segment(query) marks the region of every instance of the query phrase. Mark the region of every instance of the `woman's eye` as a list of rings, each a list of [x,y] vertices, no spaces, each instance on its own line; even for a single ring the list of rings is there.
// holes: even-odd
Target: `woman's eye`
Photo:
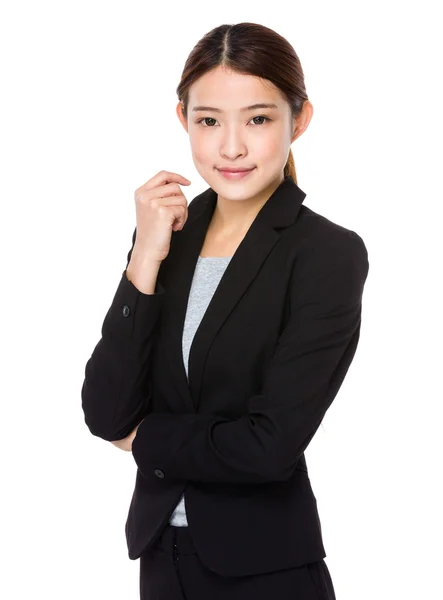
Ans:
[[[265,119],[265,121],[269,121],[271,120],[266,117],[262,116],[255,116],[257,117],[253,117],[253,119]],[[261,124],[263,123],[258,123]]]
[[[196,123],[201,123],[205,121],[216,121],[215,119],[208,117],[206,117],[201,119]],[[206,125],[207,127],[207,122]]]
[[[197,123],[201,123],[203,126],[203,122],[210,121],[216,122],[216,119],[210,117],[206,117],[197,121]],[[264,116],[256,116],[251,119],[251,121],[255,119],[264,119],[265,121],[269,121],[272,120]],[[205,123],[204,127],[210,127],[213,125],[207,125],[209,124]],[[263,124],[265,123],[256,123],[254,124],[259,125]]]

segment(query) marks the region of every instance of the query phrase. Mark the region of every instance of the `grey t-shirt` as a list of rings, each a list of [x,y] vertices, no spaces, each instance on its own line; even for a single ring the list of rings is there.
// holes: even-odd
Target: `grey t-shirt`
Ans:
[[[189,352],[194,335],[225,270],[233,256],[221,257],[203,257],[199,256],[196,265],[189,295],[183,333],[182,342],[183,356],[186,373],[188,376],[188,368]],[[170,525],[183,527],[188,525],[186,517],[185,502],[184,493],[181,498],[170,518]]]

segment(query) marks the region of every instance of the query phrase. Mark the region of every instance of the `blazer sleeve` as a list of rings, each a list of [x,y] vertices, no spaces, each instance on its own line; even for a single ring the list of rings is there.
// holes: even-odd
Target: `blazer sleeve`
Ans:
[[[268,364],[260,393],[250,396],[248,413],[235,420],[211,414],[150,413],[142,420],[132,444],[133,457],[143,476],[158,481],[156,470],[164,471],[161,481],[180,480],[208,482],[251,483],[286,480],[291,477],[299,458],[310,442],[339,389],[355,354],[360,333],[363,288],[369,269],[368,254],[362,239],[354,232],[348,230],[332,241],[319,240],[304,252],[303,260],[297,258],[290,287],[290,316],[279,338],[274,354]]]
[[[126,276],[126,269],[129,264],[136,237],[136,228],[132,238],[132,245],[127,256],[127,262],[110,307],[103,321],[100,338],[85,366],[85,376],[81,391],[82,407],[86,424],[93,435],[112,441],[124,438],[133,430],[135,421],[140,420],[147,411],[150,398],[149,378],[147,374],[150,364],[150,360],[157,333],[157,325],[161,311],[165,290],[158,280],[153,294],[145,294],[138,290]]]

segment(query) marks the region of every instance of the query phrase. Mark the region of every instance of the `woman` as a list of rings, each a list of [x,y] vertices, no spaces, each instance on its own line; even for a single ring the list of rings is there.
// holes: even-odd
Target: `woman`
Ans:
[[[81,401],[90,432],[132,453],[137,466],[136,483],[125,528],[130,559],[140,558],[140,592],[142,600],[270,600],[328,600],[336,598],[326,562],[319,517],[303,454],[336,395],[352,361],[359,341],[363,289],[369,267],[367,250],[360,236],[301,205],[306,194],[298,187],[290,144],[305,131],[313,115],[298,57],[288,42],[274,31],[254,23],[218,26],[203,37],[189,54],[178,90],[177,116],[189,135],[195,167],[210,187],[188,204],[180,186],[191,182],[179,174],[161,171],[135,192],[137,225],[119,286],[103,324],[101,338],[86,366]]]

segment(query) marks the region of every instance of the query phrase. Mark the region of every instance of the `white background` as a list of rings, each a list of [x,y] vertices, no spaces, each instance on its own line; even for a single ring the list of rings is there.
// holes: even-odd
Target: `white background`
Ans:
[[[345,382],[306,453],[311,482],[318,502],[327,557],[338,600],[443,598],[441,577],[442,495],[442,306],[442,163],[441,24],[436,17],[437,2],[272,2],[241,9],[239,2],[172,4],[128,1],[24,2],[2,2],[0,15],[1,105],[1,354],[2,460],[0,597],[6,600],[37,598],[64,600],[138,599],[138,561],[129,561],[123,529],[137,471],[131,454],[91,435],[84,422],[80,394],[85,364],[99,338],[102,322],[124,269],[135,223],[134,190],[162,169],[178,172],[193,182],[183,189],[188,201],[208,187],[193,166],[188,137],[175,115],[176,91],[188,52],[207,31],[221,24],[251,21],[271,27],[288,39],[300,57],[314,116],[306,132],[292,145],[300,188],[308,194],[303,204],[362,236],[369,252],[370,269],[365,289],[360,344]]]

